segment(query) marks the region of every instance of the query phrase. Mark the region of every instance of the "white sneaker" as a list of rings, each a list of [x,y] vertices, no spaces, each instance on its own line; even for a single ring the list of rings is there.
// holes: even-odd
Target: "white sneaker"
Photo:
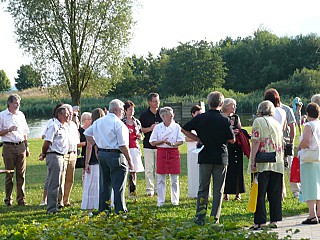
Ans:
[[[93,215],[92,211],[91,213],[90,211],[88,214],[89,217],[92,217]]]
[[[38,205],[41,206],[46,206],[48,204],[44,201],[43,201]]]

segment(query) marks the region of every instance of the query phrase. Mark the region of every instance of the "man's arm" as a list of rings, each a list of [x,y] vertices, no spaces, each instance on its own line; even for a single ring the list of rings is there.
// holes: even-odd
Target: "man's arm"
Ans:
[[[129,151],[129,147],[125,145],[126,146],[119,146],[120,150],[124,155],[128,163],[129,167],[130,170],[134,170],[134,165],[133,165]]]
[[[182,133],[189,138],[194,140],[195,141],[200,142],[200,138],[196,135],[189,131],[184,130],[186,129],[181,128]]]
[[[290,130],[290,134],[289,132],[290,138],[290,143],[294,143],[295,135],[296,135],[296,131],[295,122],[293,122],[289,124]]]
[[[39,156],[39,160],[41,161],[45,159],[46,155],[47,152],[51,144],[51,142],[46,140],[45,140],[42,147],[42,151]]]

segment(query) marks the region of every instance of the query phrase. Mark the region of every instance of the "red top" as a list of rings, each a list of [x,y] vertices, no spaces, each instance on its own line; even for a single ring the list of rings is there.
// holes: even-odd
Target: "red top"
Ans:
[[[129,148],[138,148],[137,143],[137,136],[134,124],[132,125],[130,125],[126,124],[127,128],[128,126],[129,132]]]

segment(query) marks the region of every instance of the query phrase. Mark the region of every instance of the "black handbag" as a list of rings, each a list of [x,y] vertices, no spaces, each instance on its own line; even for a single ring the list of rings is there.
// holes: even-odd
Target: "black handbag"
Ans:
[[[255,162],[259,163],[276,162],[276,152],[262,152],[258,151],[255,158]]]
[[[75,168],[85,168],[85,157],[83,156],[81,156],[77,158]]]

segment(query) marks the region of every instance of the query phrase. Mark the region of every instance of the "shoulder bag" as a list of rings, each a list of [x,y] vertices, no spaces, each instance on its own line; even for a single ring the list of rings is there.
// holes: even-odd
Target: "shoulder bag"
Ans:
[[[258,151],[255,158],[255,162],[257,163],[261,163],[276,162],[276,152],[264,152]],[[263,117],[265,120],[267,124],[268,128],[270,132],[270,136],[272,140],[272,134],[270,130],[269,125],[266,119]]]
[[[320,162],[320,153],[319,148],[320,148],[318,139],[315,134],[314,130],[314,126],[310,121],[310,125],[313,136],[317,144],[317,148],[315,149],[311,149],[305,148],[307,149],[301,149],[299,153],[299,159],[304,162]]]

